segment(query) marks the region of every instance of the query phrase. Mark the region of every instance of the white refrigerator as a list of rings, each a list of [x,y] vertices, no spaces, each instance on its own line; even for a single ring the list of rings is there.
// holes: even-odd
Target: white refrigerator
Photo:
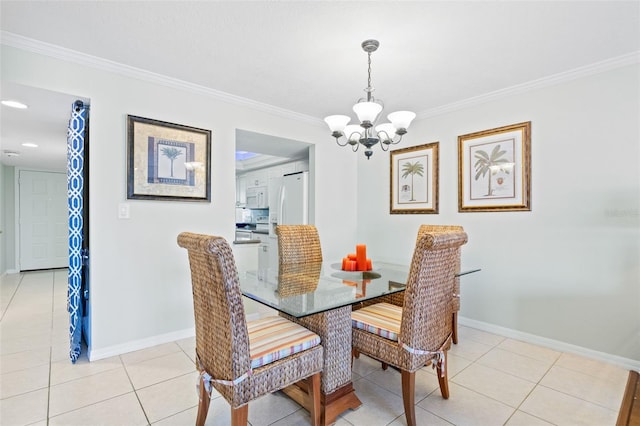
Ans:
[[[278,224],[308,224],[308,172],[300,172],[288,174],[283,176],[279,193]]]
[[[278,254],[277,237],[275,233],[275,226],[282,224],[308,224],[309,218],[309,171],[303,171],[284,175],[281,179],[278,179],[279,187],[277,192],[278,196],[275,202],[275,207],[272,202],[270,205],[270,245],[269,249],[270,257],[270,266],[277,267],[278,259]]]

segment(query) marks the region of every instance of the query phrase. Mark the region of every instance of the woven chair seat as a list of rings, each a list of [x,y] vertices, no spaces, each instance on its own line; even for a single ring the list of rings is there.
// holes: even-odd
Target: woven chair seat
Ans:
[[[393,341],[397,341],[400,331],[402,315],[402,308],[398,306],[387,303],[378,303],[352,312],[352,326],[377,335]]]
[[[278,360],[309,349],[320,344],[320,337],[306,328],[299,325],[279,316],[272,316],[253,321],[247,322],[247,326],[249,335],[249,347],[251,363],[251,367],[255,368],[266,365]]]

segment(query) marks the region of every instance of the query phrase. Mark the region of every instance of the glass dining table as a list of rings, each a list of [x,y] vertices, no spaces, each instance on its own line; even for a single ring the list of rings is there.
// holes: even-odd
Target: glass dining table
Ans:
[[[285,265],[249,271],[239,271],[241,293],[249,298],[274,309],[287,318],[308,328],[320,336],[324,350],[324,363],[321,382],[322,424],[332,424],[344,410],[358,408],[361,404],[353,389],[351,367],[351,311],[359,306],[384,301],[401,306],[410,266],[379,262],[374,262],[372,271],[341,271],[342,263],[316,263]],[[284,389],[286,394],[308,409],[309,403],[303,383]],[[469,269],[455,275],[460,276],[479,270]]]

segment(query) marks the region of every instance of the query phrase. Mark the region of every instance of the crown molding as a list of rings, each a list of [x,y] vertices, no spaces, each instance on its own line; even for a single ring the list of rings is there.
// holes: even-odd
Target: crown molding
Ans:
[[[220,101],[245,107],[283,117],[316,125],[325,124],[318,118],[274,106],[253,100],[160,74],[105,59],[37,40],[32,39],[2,30],[0,34],[0,44],[16,48],[89,67],[161,85],[170,88],[177,89],[209,97]]]
[[[543,88],[578,79],[584,77],[635,64],[640,63],[640,51],[636,51],[631,53],[612,58],[592,64],[542,78],[481,95],[427,110],[421,112],[417,114],[417,119],[423,119],[444,114],[511,96]]]
[[[263,112],[315,125],[324,126],[322,119],[274,106],[185,81],[101,58],[26,37],[2,30],[0,30],[0,43],[4,45],[106,71],[172,88],[210,97],[217,100],[249,108]],[[511,96],[551,86],[630,65],[640,63],[640,50],[631,53],[535,80],[427,110],[417,113],[416,121],[456,111]]]

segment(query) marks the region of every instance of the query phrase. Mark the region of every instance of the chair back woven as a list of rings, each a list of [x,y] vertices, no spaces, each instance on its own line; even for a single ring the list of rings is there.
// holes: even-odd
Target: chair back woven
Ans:
[[[318,231],[314,225],[278,225],[276,228],[276,233],[278,237],[278,251],[280,264],[293,263],[321,263],[323,259]]]
[[[435,233],[458,232],[464,232],[464,227],[457,225],[438,225],[424,224],[419,227],[416,244],[425,233]],[[453,293],[456,295],[460,295],[460,277],[454,277],[454,289]],[[453,310],[456,312],[460,310],[460,297],[452,297]],[[461,250],[459,247],[457,253],[456,273],[460,272]]]
[[[457,225],[442,225],[423,224],[419,228],[416,240],[416,245],[422,236],[427,233],[433,233],[456,232],[464,232],[464,227]]]
[[[237,270],[231,248],[225,239],[221,237],[182,232],[177,239],[178,245],[188,250],[188,256],[190,265],[194,308],[196,339],[196,351],[201,364],[205,371],[216,379],[232,380],[245,374],[250,368],[249,340]]]
[[[279,264],[278,277],[278,292],[281,297],[286,297],[314,292],[317,287],[321,272],[322,263],[283,263]]]
[[[452,332],[452,311],[451,296],[453,292],[454,280],[451,279],[456,271],[457,259],[460,246],[467,242],[467,234],[463,232],[448,232],[446,233],[425,233],[418,241],[415,248],[410,269],[407,285],[404,295],[404,303],[400,334],[400,341],[412,348],[418,348],[422,350],[435,351],[440,348]]]

